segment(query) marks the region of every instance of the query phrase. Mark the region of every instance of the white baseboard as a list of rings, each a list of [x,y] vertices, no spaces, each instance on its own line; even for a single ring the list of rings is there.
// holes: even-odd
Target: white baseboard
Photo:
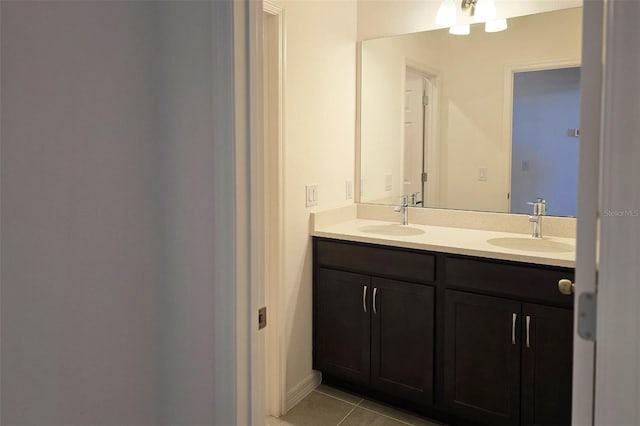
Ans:
[[[321,372],[313,371],[312,373],[292,388],[287,391],[286,398],[286,411],[288,411],[292,408],[313,391],[321,382]]]

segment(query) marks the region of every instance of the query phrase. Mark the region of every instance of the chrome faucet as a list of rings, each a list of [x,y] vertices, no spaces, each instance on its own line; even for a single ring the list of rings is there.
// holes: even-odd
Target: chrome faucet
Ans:
[[[396,212],[400,212],[401,214],[401,225],[408,225],[408,208],[409,206],[408,202],[409,196],[407,195],[402,195],[401,198],[401,204],[398,206],[394,207],[394,211]]]
[[[546,201],[542,198],[538,197],[535,202],[529,202],[528,204],[533,206],[533,214],[529,216],[529,222],[533,223],[532,238],[542,238],[542,218],[546,213]]]

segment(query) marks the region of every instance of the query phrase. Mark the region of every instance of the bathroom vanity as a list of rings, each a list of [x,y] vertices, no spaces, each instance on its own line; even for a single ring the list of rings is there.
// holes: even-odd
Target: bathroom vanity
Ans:
[[[522,252],[520,260],[515,250],[498,250],[492,254],[472,241],[481,231],[419,226],[395,229],[410,235],[375,237],[360,232],[374,226],[369,221],[357,221],[325,232],[313,232],[313,366],[323,373],[323,381],[343,386],[388,402],[405,406],[452,424],[557,425],[570,424],[571,405],[573,297],[558,292],[558,280],[574,278],[571,262],[561,255]],[[448,247],[430,243],[451,234],[457,242]],[[425,234],[415,235],[401,229],[423,230]],[[468,235],[466,243],[460,235]]]

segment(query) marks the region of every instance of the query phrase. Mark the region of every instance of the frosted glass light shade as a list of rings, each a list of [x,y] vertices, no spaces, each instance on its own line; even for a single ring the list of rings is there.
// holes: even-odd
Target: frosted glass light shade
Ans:
[[[479,22],[484,22],[491,21],[496,19],[496,8],[494,0],[478,0],[475,9],[474,17],[474,21]]]
[[[449,33],[455,35],[466,35],[470,34],[470,26],[471,25],[467,24],[465,25],[461,25],[453,26],[449,28]]]
[[[507,20],[505,19],[496,19],[498,20],[489,21],[485,23],[485,31],[488,32],[497,32],[502,31],[507,29]]]
[[[455,25],[457,12],[456,7],[454,0],[443,0],[440,6],[436,16],[436,24],[446,26],[450,26]]]

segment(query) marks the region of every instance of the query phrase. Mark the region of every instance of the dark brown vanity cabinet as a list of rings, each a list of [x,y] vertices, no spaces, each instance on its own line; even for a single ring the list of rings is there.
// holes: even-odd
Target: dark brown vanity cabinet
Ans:
[[[569,425],[571,412],[572,310],[518,302],[512,300],[469,293],[447,290],[444,355],[444,402],[460,416],[488,424],[521,425]]]
[[[520,312],[520,303],[505,299],[447,290],[446,295],[446,308],[444,354],[444,402],[459,415],[486,424],[495,424],[514,425],[519,424],[520,392],[520,334],[517,323]]]
[[[444,352],[444,405],[459,416],[478,423],[497,425],[570,425],[571,401],[573,326],[572,298],[560,294],[555,287],[559,278],[574,278],[571,271],[559,269],[487,262],[474,259],[447,257],[446,263],[449,287],[457,287],[475,292],[446,289],[445,295]],[[491,295],[475,294],[480,289]],[[528,299],[542,303],[528,303]]]
[[[379,249],[369,247],[324,241],[316,243],[316,262],[314,286],[314,368],[334,379],[371,389],[377,392],[420,404],[431,403],[433,396],[434,319],[434,291],[432,286],[352,272],[343,269],[362,270],[357,258],[370,255],[374,257],[380,254]],[[409,274],[426,265],[425,259],[410,259],[408,272],[387,275],[397,276]],[[344,255],[334,260],[335,250],[345,250]],[[426,264],[433,268],[432,259],[427,259]],[[378,268],[389,266],[381,263]]]
[[[573,351],[573,310],[532,304],[523,304],[522,313],[524,330],[529,330],[522,343],[521,372],[522,389],[521,394],[521,425],[571,425],[572,370]]]
[[[429,286],[377,278],[372,278],[373,291],[372,304],[371,387],[381,392],[419,403],[431,402],[433,398],[434,319],[434,289]]]
[[[521,425],[569,425],[571,406],[573,297],[559,294],[556,283],[562,278],[573,279],[573,271],[569,269],[421,251],[319,238],[314,238],[313,366],[329,381],[351,387],[361,392],[415,409],[451,424]]]
[[[314,357],[314,368],[322,371],[327,374],[344,379],[356,384],[368,384],[370,372],[370,301],[367,296],[372,281],[369,276],[322,268],[316,270],[316,283],[314,291]]]

